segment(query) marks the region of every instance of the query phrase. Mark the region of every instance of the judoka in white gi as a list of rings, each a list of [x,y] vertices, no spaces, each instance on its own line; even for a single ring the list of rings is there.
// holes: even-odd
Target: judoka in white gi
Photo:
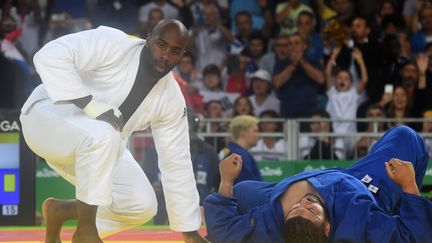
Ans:
[[[76,200],[47,199],[42,208],[47,225],[45,242],[59,242],[61,225],[67,220],[77,219],[78,223],[72,242],[101,242],[103,237],[147,222],[156,214],[157,204],[155,193],[142,170],[126,147],[127,138],[134,132],[151,127],[157,150],[171,229],[182,233],[186,242],[205,242],[197,232],[201,224],[198,193],[196,187],[189,150],[188,127],[185,102],[179,87],[170,71],[180,60],[188,43],[187,28],[178,20],[163,20],[157,25],[147,41],[127,35],[119,30],[102,26],[95,29],[68,35],[47,43],[34,57],[35,65],[43,83],[35,89],[22,108],[21,119],[25,140],[34,152],[46,160],[56,172],[76,187]]]

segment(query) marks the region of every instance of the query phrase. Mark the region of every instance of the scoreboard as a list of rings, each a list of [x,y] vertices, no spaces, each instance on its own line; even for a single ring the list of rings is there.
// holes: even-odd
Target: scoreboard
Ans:
[[[0,225],[34,225],[35,221],[35,156],[26,145],[21,133],[20,125],[17,112],[4,111],[0,113]]]

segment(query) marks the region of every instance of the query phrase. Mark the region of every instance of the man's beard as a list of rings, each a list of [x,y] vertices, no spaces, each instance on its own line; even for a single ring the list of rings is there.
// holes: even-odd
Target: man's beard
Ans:
[[[155,79],[158,80],[165,76],[168,72],[170,72],[172,68],[168,66],[168,64],[156,60],[153,56],[149,47],[145,46],[144,47],[143,52],[141,56],[141,61],[145,71],[150,77]],[[162,65],[164,68],[164,72],[160,72],[156,71],[155,66],[158,65]]]

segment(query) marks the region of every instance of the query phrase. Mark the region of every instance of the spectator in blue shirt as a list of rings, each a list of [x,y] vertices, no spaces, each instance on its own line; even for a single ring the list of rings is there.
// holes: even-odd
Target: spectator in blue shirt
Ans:
[[[289,118],[305,117],[318,108],[317,96],[318,94],[318,86],[324,83],[325,80],[322,66],[318,61],[309,60],[305,53],[307,45],[299,34],[294,34],[289,36],[288,47],[288,58],[276,61],[274,68],[273,84],[278,94],[280,101],[280,112],[282,117]]]
[[[219,158],[222,159],[228,156],[233,153],[240,155],[243,161],[242,171],[234,182],[237,183],[245,180],[249,180],[262,181],[261,173],[258,168],[257,163],[253,157],[248,151],[248,150],[256,145],[259,139],[259,135],[258,120],[256,117],[248,115],[239,115],[232,119],[229,125],[228,129],[231,139],[231,140],[227,145],[219,154]]]

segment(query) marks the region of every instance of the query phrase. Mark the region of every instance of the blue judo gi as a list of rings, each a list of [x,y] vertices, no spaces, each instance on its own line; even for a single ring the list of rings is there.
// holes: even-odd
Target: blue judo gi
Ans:
[[[416,173],[416,183],[420,187],[426,170],[429,158],[427,149],[421,137],[411,129],[405,126],[399,126],[389,130],[374,146],[368,155],[347,169],[333,169],[305,172],[286,178],[278,183],[271,183],[252,181],[245,181],[236,185],[234,189],[234,197],[225,197],[216,193],[209,195],[204,202],[208,236],[209,240],[214,243],[247,242],[284,242],[283,235],[284,217],[280,197],[291,184],[299,180],[307,180],[317,191],[325,201],[328,207],[330,230],[329,242],[350,242],[405,243],[409,242],[432,243],[432,203],[421,197],[411,194],[403,193],[400,187],[389,178],[386,172],[384,163],[394,158],[412,162]]]

